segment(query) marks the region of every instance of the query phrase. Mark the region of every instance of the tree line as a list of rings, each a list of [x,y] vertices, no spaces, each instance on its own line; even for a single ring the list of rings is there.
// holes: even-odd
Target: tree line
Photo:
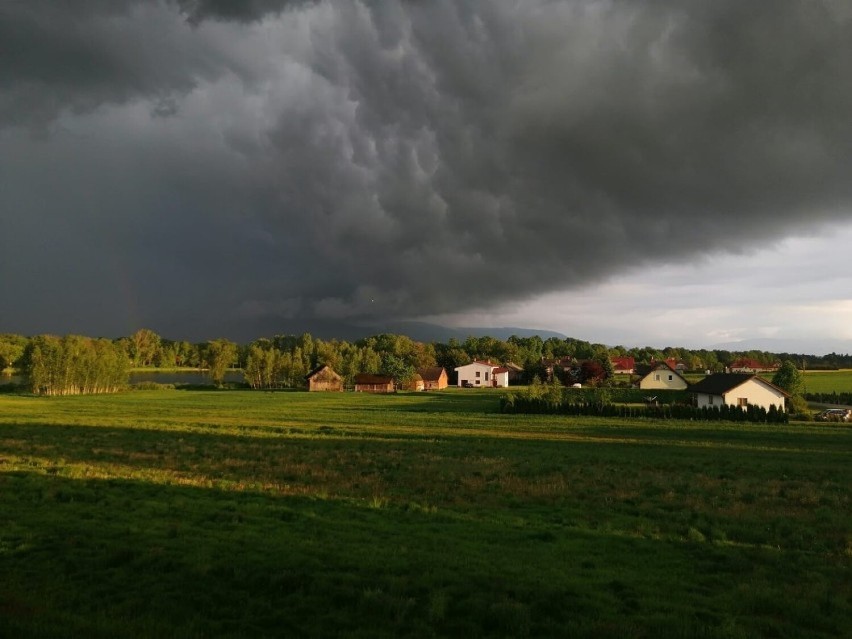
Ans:
[[[572,358],[585,364],[576,368],[584,378],[605,378],[612,375],[611,357],[632,356],[638,363],[671,358],[685,362],[689,370],[721,371],[739,358],[749,358],[770,366],[780,359],[791,360],[808,368],[852,367],[852,356],[832,354],[823,357],[795,354],[778,354],[760,351],[693,350],[671,347],[662,349],[613,347],[572,338],[510,337],[504,340],[486,336],[440,342],[421,343],[403,335],[381,334],[354,341],[316,339],[308,333],[261,338],[244,345],[221,338],[198,343],[165,339],[150,329],[141,329],[129,336],[111,340],[76,336],[27,336],[0,333],[0,368],[16,369],[26,374],[34,392],[100,392],[117,387],[108,377],[95,383],[106,372],[96,372],[93,357],[114,363],[114,370],[119,370],[118,362],[124,362],[124,380],[130,368],[169,369],[187,367],[206,370],[214,383],[221,384],[228,369],[241,369],[247,382],[252,388],[297,387],[303,384],[305,375],[320,364],[328,364],[350,384],[357,373],[384,373],[402,382],[410,379],[419,367],[442,366],[453,377],[455,368],[476,360],[488,360],[501,364],[511,362],[523,368],[521,383],[550,379],[548,368],[555,359]]]

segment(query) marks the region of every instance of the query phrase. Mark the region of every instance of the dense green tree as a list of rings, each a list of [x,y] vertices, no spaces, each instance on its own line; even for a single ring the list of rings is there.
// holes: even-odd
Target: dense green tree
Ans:
[[[791,395],[801,395],[804,389],[804,382],[802,374],[791,360],[785,360],[777,371],[773,376],[772,383],[776,386],[786,391]]]
[[[284,383],[282,367],[282,353],[267,341],[267,345],[255,343],[249,346],[244,371],[244,380],[253,388],[271,388],[283,385],[291,385]]]
[[[28,338],[20,335],[12,334],[0,334],[0,370],[9,367],[14,367],[18,365],[29,342]]]
[[[134,366],[140,366],[147,367],[153,364],[161,345],[161,337],[151,330],[143,328],[136,331],[130,338],[130,356]]]
[[[23,356],[24,371],[33,393],[47,395],[71,395],[115,392],[127,384],[128,359],[121,346],[105,339],[96,339],[73,335],[62,337],[41,334],[31,340]]]
[[[238,349],[237,344],[226,339],[218,339],[207,342],[205,353],[205,357],[208,367],[208,374],[217,386],[221,386],[224,380],[225,374],[229,368],[235,364],[238,354]]]
[[[412,365],[404,358],[385,351],[381,356],[381,365],[380,372],[385,375],[391,376],[398,387],[407,385],[414,377],[416,371]]]

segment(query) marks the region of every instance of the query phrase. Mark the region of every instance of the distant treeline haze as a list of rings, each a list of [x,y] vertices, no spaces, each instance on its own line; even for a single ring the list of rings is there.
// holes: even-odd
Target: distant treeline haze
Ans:
[[[0,368],[13,368],[25,374],[32,392],[47,394],[66,394],[111,392],[126,384],[129,368],[169,369],[187,367],[207,370],[214,382],[221,383],[227,369],[242,369],[247,383],[253,388],[296,387],[303,385],[305,375],[318,365],[328,364],[350,384],[357,373],[386,373],[398,380],[410,379],[419,367],[443,366],[452,377],[455,368],[477,359],[503,363],[512,362],[524,368],[524,381],[546,377],[544,359],[572,358],[605,362],[616,356],[633,356],[637,363],[672,358],[684,362],[689,370],[722,370],[736,359],[746,357],[768,365],[788,358],[809,369],[852,368],[852,356],[833,354],[822,356],[756,351],[698,350],[670,347],[664,349],[612,347],[571,338],[511,337],[504,341],[491,337],[469,337],[463,341],[451,339],[446,343],[422,343],[403,335],[381,334],[353,342],[315,339],[309,333],[261,338],[244,345],[221,339],[198,343],[165,339],[149,329],[140,329],[130,336],[112,340],[69,335],[64,337],[45,335],[30,337],[14,334],[0,334]]]

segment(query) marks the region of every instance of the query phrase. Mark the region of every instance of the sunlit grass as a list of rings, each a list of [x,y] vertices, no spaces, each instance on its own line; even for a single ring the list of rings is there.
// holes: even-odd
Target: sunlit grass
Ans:
[[[836,371],[806,371],[804,375],[804,380],[805,392],[810,393],[852,393],[852,370],[845,369]]]
[[[472,391],[396,395],[155,391],[111,396],[55,398],[0,396],[0,572],[0,612],[0,634],[15,636],[262,636],[266,635],[351,636],[842,636],[852,622],[848,576],[852,560],[852,429],[831,425],[754,425],[502,415],[497,412],[497,394]]]

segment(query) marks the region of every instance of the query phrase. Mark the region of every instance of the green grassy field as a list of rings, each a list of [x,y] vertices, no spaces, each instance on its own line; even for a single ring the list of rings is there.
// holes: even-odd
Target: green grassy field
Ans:
[[[852,370],[840,370],[836,371],[809,371],[804,374],[805,392],[814,393],[822,393],[841,392],[852,393]]]
[[[500,415],[495,392],[473,391],[381,396],[289,392],[141,391],[112,396],[53,398],[0,395],[0,636],[19,637],[335,637],[668,637],[840,637],[852,634],[852,428],[833,425],[758,426]]]

